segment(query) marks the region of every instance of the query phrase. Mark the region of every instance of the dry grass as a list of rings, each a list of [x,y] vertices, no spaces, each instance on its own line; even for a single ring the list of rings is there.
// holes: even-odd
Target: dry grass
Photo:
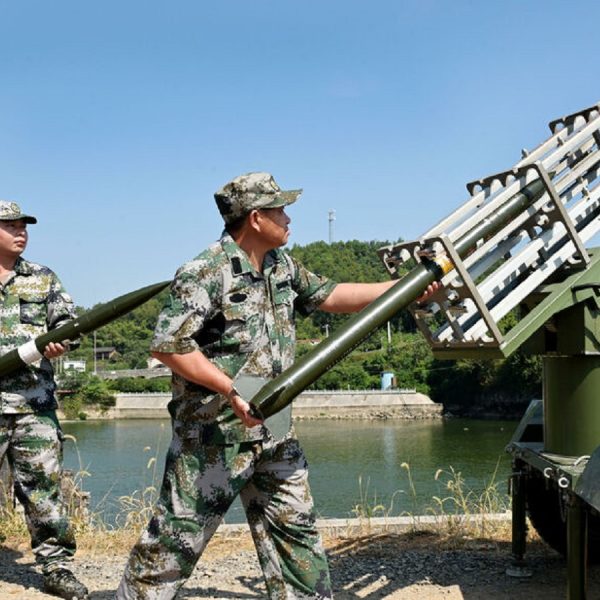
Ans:
[[[365,529],[354,528],[350,534],[345,531],[327,529],[322,531],[323,541],[329,553],[333,555],[343,552],[359,551],[368,543],[375,555],[379,546],[382,554],[393,552],[395,548],[405,550],[431,549],[433,545],[441,551],[464,548],[475,549],[492,549],[510,542],[511,531],[509,522],[503,522],[485,538],[464,536],[459,537],[441,532],[435,528],[400,530],[389,527],[384,528],[376,527]],[[89,530],[77,536],[78,556],[109,556],[117,554],[127,554],[137,539],[140,533],[133,530],[117,530],[107,531]],[[253,542],[249,530],[240,528],[234,531],[218,530],[209,544],[204,556],[206,560],[216,560],[233,555],[241,551],[254,549]],[[21,551],[29,551],[29,537],[26,531],[20,531],[14,535],[8,535],[3,546]]]
[[[355,518],[347,521],[347,527],[327,528],[322,531],[325,544],[332,551],[362,544],[366,538],[371,545],[401,543],[404,548],[435,544],[441,548],[460,548],[473,543],[492,544],[510,541],[511,533],[510,522],[506,520],[499,521],[489,517],[495,513],[506,513],[509,508],[507,495],[501,491],[495,472],[481,490],[475,491],[468,488],[461,473],[451,467],[447,470],[438,470],[435,476],[441,493],[432,497],[425,511],[428,520],[410,512],[395,514],[394,500],[399,492],[393,495],[388,506],[378,501],[376,492],[369,490],[369,481],[359,480],[359,499],[353,511]],[[77,490],[86,473],[83,469],[73,477],[75,484],[67,495],[67,509],[77,537],[79,552],[91,555],[115,554],[115,548],[128,552],[145,527],[152,513],[157,496],[157,488],[154,484],[156,460],[153,456],[146,465],[152,476],[150,484],[143,490],[118,498],[120,506],[115,525],[107,525],[101,512],[88,513]],[[207,550],[207,556],[222,556],[253,546],[248,531],[240,528],[221,528],[213,538]],[[0,509],[0,540],[10,547],[19,547],[30,542],[21,512],[9,506]],[[409,465],[404,463],[409,492],[416,511],[417,495]],[[401,527],[397,521],[396,516],[406,517]]]

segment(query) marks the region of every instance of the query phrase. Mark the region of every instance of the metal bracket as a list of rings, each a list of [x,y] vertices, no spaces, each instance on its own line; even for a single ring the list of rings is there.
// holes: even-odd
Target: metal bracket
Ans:
[[[435,240],[441,243],[459,275],[464,285],[468,291],[468,295],[474,303],[487,326],[492,336],[494,346],[499,347],[503,340],[503,337],[488,309],[466,267],[446,234],[443,234]],[[478,347],[483,344],[483,340],[477,343]]]
[[[586,108],[566,116],[561,117],[550,122],[549,127],[553,134],[557,132],[559,128],[559,126],[566,127],[573,124],[577,117],[583,117],[588,123],[593,112],[600,113],[600,103]]]
[[[433,248],[436,244],[440,244],[454,266],[455,271],[462,282],[462,290],[452,287],[462,300],[469,299],[473,302],[491,334],[491,340],[465,340],[464,332],[452,314],[448,304],[440,301],[438,303],[452,329],[463,345],[471,345],[475,347],[490,346],[499,348],[504,338],[489,311],[466,267],[446,234],[441,235],[416,242],[401,243],[396,247],[406,251],[418,261],[422,260],[417,251],[426,247]],[[450,345],[446,342],[440,342],[434,339],[429,329],[423,322],[422,313],[413,304],[410,308],[419,328],[429,340],[432,347],[446,348]],[[437,297],[433,295],[431,299],[435,302]]]
[[[574,245],[581,260],[587,266],[590,262],[590,257],[577,232],[574,225],[569,216],[567,211],[553,185],[549,174],[539,161],[525,166],[518,170],[534,169],[538,174],[546,190],[552,201],[552,206],[550,210],[543,212],[552,218],[563,223],[570,238]]]
[[[487,187],[491,189],[491,185],[494,181],[498,181],[505,187],[507,186],[509,178],[518,179],[520,169],[512,169],[501,172],[476,180],[467,183],[466,187],[470,195],[473,196],[478,193],[477,187],[484,191]]]
[[[560,222],[564,225],[568,235],[574,244],[578,254],[585,265],[589,264],[590,258],[569,216],[567,211],[560,198],[552,182],[549,174],[539,161],[524,165],[518,168],[505,171],[477,180],[468,183],[466,187],[469,192],[472,196],[479,192],[477,188],[486,189],[491,188],[491,184],[495,181],[499,181],[505,188],[510,177],[516,179],[525,176],[528,171],[532,169],[537,173],[545,188],[552,202],[550,210],[544,210],[544,214],[550,218],[552,222]]]

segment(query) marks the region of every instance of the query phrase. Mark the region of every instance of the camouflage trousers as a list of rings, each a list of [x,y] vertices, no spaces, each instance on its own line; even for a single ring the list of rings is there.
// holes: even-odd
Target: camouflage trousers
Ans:
[[[30,533],[32,549],[43,573],[48,573],[58,568],[65,567],[75,553],[75,540],[67,519],[61,497],[60,484],[62,465],[62,433],[54,410],[42,413],[0,415],[0,464],[6,459],[13,477],[15,495],[24,508],[27,525]]]
[[[327,560],[315,524],[312,498],[308,484],[306,459],[298,441],[290,436],[278,442],[249,442],[233,445],[202,445],[196,440],[185,440],[174,434],[167,458],[161,495],[147,529],[133,549],[117,594],[119,600],[164,600],[172,598],[191,574],[199,558],[233,500],[239,493],[245,510],[265,580],[269,598],[273,600],[311,600],[332,598]]]

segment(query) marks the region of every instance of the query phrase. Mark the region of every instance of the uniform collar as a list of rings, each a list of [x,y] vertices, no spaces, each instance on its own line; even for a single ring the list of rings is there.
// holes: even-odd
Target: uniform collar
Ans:
[[[221,245],[231,265],[233,277],[245,274],[253,274],[261,276],[255,269],[251,263],[245,251],[239,247],[230,234],[224,231],[220,240]],[[268,252],[265,256],[263,263],[263,273],[266,275],[280,262],[281,258],[279,248]]]
[[[22,275],[31,275],[32,271],[31,265],[26,260],[19,256],[16,261],[13,271],[17,274]]]

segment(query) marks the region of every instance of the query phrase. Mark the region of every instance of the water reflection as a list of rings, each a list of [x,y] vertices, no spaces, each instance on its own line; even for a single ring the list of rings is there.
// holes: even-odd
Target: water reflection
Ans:
[[[433,479],[437,470],[452,467],[461,472],[469,486],[482,489],[499,462],[499,477],[503,482],[509,474],[510,461],[503,451],[515,427],[515,423],[492,421],[471,421],[455,419],[447,421],[402,422],[398,421],[301,421],[295,426],[309,460],[311,485],[318,513],[323,517],[353,517],[353,510],[360,501],[359,478],[364,490],[368,487],[370,504],[394,505],[394,516],[403,512],[423,512],[434,494],[446,496],[442,483]],[[121,421],[65,423],[64,431],[76,437],[80,460],[72,442],[67,441],[65,448],[65,467],[76,470],[82,468],[90,473],[83,486],[92,493],[92,506],[99,506],[109,520],[114,519],[118,497],[129,495],[150,485],[160,485],[166,451],[170,440],[170,424],[168,420],[125,420]],[[228,522],[244,521],[242,507],[236,502],[227,517]],[[411,496],[407,470],[402,463],[408,463],[417,493],[416,499]]]
[[[439,468],[447,469],[451,466],[460,471],[469,486],[482,489],[500,460],[500,476],[505,479],[509,471],[509,460],[502,452],[510,437],[512,424],[493,422],[478,422],[453,420],[444,422],[325,422],[299,423],[298,432],[311,464],[311,481],[318,508],[323,516],[347,516],[355,506],[359,497],[359,477],[365,487],[368,480],[371,505],[380,503],[389,508],[394,495],[394,513],[423,511],[435,493],[445,495],[442,482],[435,482],[435,473]],[[413,499],[406,469],[402,467],[403,462],[409,465],[417,497]]]

